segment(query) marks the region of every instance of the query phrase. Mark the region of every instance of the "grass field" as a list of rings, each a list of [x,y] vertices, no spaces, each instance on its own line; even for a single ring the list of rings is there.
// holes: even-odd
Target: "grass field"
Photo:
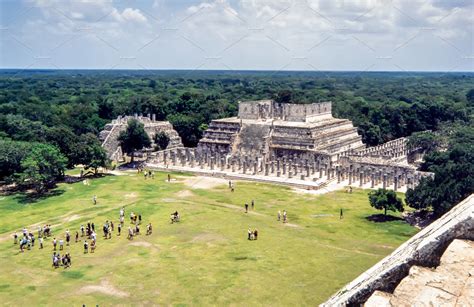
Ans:
[[[355,189],[351,195],[342,191],[319,195],[297,193],[286,187],[237,182],[235,192],[231,193],[224,182],[219,185],[216,180],[173,174],[174,182],[166,183],[166,173],[157,173],[155,179],[148,181],[132,172],[90,180],[90,186],[82,183],[61,184],[52,196],[33,202],[20,195],[0,197],[0,301],[2,305],[99,305],[104,306],[116,304],[231,305],[278,305],[299,304],[314,305],[322,302],[333,293],[393,250],[416,232],[414,228],[400,221],[377,223],[367,221],[366,217],[378,212],[369,207],[366,191]],[[63,238],[66,228],[73,233],[89,221],[94,222],[100,236],[95,254],[83,254],[82,243],[77,243],[65,248],[72,254],[72,268],[51,268],[52,238],[45,241],[46,247],[42,251],[36,246],[31,250],[20,254],[18,245],[13,245],[12,233],[27,225],[36,235],[37,223],[52,223],[54,236]],[[114,234],[111,240],[103,240],[101,228],[106,219],[118,221],[119,209],[125,205],[126,228],[130,211],[143,214],[143,225],[151,221],[155,229],[152,236],[141,235],[130,241],[126,239],[126,230],[120,238]],[[277,210],[288,210],[289,225],[276,221]],[[247,241],[248,227],[259,228],[259,240]],[[169,224],[169,215],[176,210],[181,213],[181,223]],[[244,213],[243,204],[255,199],[256,209],[248,214]],[[99,204],[92,206],[92,197],[96,193]],[[339,220],[339,210],[344,207],[344,219]]]

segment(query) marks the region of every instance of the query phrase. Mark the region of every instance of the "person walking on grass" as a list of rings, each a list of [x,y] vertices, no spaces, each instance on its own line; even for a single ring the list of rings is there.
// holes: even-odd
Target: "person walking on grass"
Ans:
[[[254,200],[252,199],[251,204],[251,208],[253,212],[254,209]]]
[[[343,210],[341,207],[340,212],[340,219],[343,219]]]
[[[245,203],[245,213],[248,213],[248,207],[249,207],[247,203]]]
[[[57,243],[56,237],[55,239],[54,237],[52,244],[53,242],[53,250],[56,251]]]
[[[96,205],[97,203],[97,197],[95,194],[93,197],[93,204]]]
[[[277,221],[281,221],[281,212],[282,211],[278,210],[277,217]]]

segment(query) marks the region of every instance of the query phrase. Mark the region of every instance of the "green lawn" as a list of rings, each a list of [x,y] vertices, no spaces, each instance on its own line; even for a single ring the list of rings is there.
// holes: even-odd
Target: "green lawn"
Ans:
[[[230,193],[225,184],[209,189],[194,189],[185,184],[183,175],[173,175],[175,182],[166,183],[166,173],[157,173],[155,180],[145,180],[134,173],[118,176],[108,176],[90,181],[90,185],[77,184],[61,184],[52,196],[33,202],[19,195],[0,198],[0,301],[2,305],[107,305],[119,304],[232,305],[259,305],[318,304],[393,250],[416,232],[414,228],[400,221],[377,223],[367,221],[366,217],[377,212],[368,205],[367,191],[355,189],[353,193],[337,192],[321,195],[299,194],[286,187],[237,182],[235,193]],[[36,245],[31,251],[20,253],[17,245],[13,245],[12,233],[26,226],[42,223],[54,224],[53,234],[60,238],[68,227],[73,233],[89,221],[95,222],[100,237],[95,254],[82,254],[82,244],[73,244],[65,249],[71,252],[73,265],[68,269],[51,267],[52,239],[47,240],[45,249],[40,251]],[[145,223],[152,222],[155,231],[152,236],[141,235],[131,242],[124,235],[104,241],[100,228],[107,219],[117,221],[121,206],[126,206],[126,227],[130,211],[141,213]],[[290,226],[276,221],[276,212],[287,209]],[[248,226],[259,229],[259,240],[247,241]],[[248,215],[243,212],[243,204],[254,198],[256,210]],[[177,224],[169,224],[169,214],[176,210],[182,214],[182,221]],[[96,193],[99,203],[93,207],[91,198]],[[344,207],[344,219],[339,219],[339,208]]]

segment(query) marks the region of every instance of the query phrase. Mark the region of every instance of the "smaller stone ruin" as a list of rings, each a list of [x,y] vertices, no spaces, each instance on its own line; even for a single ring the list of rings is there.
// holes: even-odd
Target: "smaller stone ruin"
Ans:
[[[140,123],[144,124],[144,128],[152,142],[151,148],[154,148],[154,138],[157,133],[164,132],[169,138],[169,143],[166,149],[182,148],[183,145],[180,137],[171,124],[167,121],[156,121],[156,114],[145,116],[135,114],[134,116],[120,116],[118,117],[110,123],[106,124],[103,130],[99,133],[99,138],[102,142],[102,147],[106,150],[108,158],[114,161],[123,160],[123,155],[118,139],[120,132],[125,130],[130,119],[137,119]]]

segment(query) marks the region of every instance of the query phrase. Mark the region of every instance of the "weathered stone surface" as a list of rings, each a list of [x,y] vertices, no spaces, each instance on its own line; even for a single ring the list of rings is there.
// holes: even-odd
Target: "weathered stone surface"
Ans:
[[[468,288],[468,284],[472,286],[472,274],[468,269],[473,267],[472,252],[472,242],[453,240],[455,239],[474,240],[474,193],[457,205],[447,213],[404,243],[392,253],[343,288],[321,306],[340,306],[356,304],[364,304],[375,290],[390,292],[394,292],[394,300],[396,305],[406,305],[405,298],[408,292],[414,292],[418,295],[420,300],[428,300],[428,296],[435,302],[450,304],[451,301],[457,297],[460,302],[472,297],[472,288]],[[430,284],[421,291],[413,291],[412,279]],[[415,266],[436,267],[441,263],[438,274],[430,269]],[[465,279],[465,286],[461,289],[459,284],[454,279]],[[436,285],[450,283],[449,287],[443,285],[440,291]],[[448,282],[445,276],[454,276]],[[434,276],[429,282],[425,279],[429,276]],[[407,280],[401,283],[399,282],[407,276]],[[451,289],[449,293],[442,288]],[[397,298],[397,291],[402,294]],[[453,242],[451,248],[446,248]]]
[[[392,296],[391,294],[385,292],[379,291],[375,291],[372,295],[367,301],[364,305],[366,307],[391,307],[390,300]]]

